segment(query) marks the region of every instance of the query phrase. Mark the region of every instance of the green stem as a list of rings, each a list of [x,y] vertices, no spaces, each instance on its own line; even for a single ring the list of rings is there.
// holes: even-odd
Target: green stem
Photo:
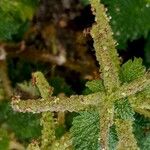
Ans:
[[[114,40],[112,35],[113,33],[110,26],[108,22],[109,20],[107,16],[106,17],[106,12],[104,7],[100,2],[99,0],[90,0],[91,6],[93,10],[93,15],[94,13],[95,17],[96,24],[92,26],[91,35],[94,41],[94,46],[96,53],[97,61],[98,61],[101,68],[100,72],[102,72],[103,82],[104,80],[104,85],[107,91],[107,92],[111,93],[115,87],[116,88],[119,87],[120,83],[118,74],[120,66],[119,63],[118,55],[115,47],[116,45],[116,41]]]
[[[128,120],[126,120],[116,119],[115,123],[116,125],[117,134],[119,139],[117,146],[117,150],[139,150],[139,148],[138,148],[136,140],[133,134],[133,132],[132,121]]]
[[[100,103],[98,102],[104,99],[104,94],[102,93],[95,93],[86,96],[80,95],[81,96],[76,95],[69,97],[52,97],[45,101],[43,99],[31,100],[20,100],[20,98],[18,97],[14,97],[12,101],[12,107],[15,111],[26,112],[30,112],[37,113],[49,111],[53,112],[54,111],[56,112],[61,111],[63,112],[67,110],[68,111],[73,112],[73,111],[77,112],[81,110],[84,110],[90,106],[96,106]]]
[[[100,139],[101,149],[104,150],[109,150],[108,144],[109,138],[108,140],[110,128],[112,126],[113,122],[114,109],[111,104],[107,104],[105,101],[102,106],[101,104],[100,107],[100,113],[99,111],[100,115]]]
[[[45,150],[50,149],[50,148],[52,144],[55,140],[55,123],[53,117],[53,113],[51,112],[44,112],[43,111],[41,120],[41,124],[43,127],[42,131],[41,144],[41,150]],[[49,102],[48,98],[49,99],[52,96],[53,92],[53,88],[49,86],[49,84],[42,73],[41,72],[37,72],[33,74],[33,80],[35,80],[35,83],[39,90],[44,103]]]
[[[139,92],[143,91],[144,89],[150,85],[150,74],[147,73],[147,74],[142,77],[135,80],[130,83],[126,84],[128,83],[123,84],[116,92],[112,93],[109,97],[109,99],[113,100],[113,101],[121,99],[134,95]]]

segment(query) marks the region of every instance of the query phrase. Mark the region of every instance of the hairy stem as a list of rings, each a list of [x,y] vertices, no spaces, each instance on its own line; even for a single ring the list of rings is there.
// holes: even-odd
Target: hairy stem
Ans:
[[[136,140],[132,132],[133,132],[132,121],[128,120],[115,119],[117,120],[115,121],[117,133],[119,139],[117,147],[117,150],[139,150],[139,148],[138,148]]]
[[[12,107],[15,111],[26,112],[30,112],[37,113],[49,111],[53,112],[54,111],[59,112],[57,111],[62,111],[62,112],[67,110],[71,112],[75,111],[76,112],[81,111],[79,110],[84,110],[90,106],[94,106],[98,105],[99,101],[103,100],[104,97],[102,93],[100,98],[100,93],[95,93],[86,96],[80,95],[81,96],[76,95],[69,97],[52,97],[45,101],[43,99],[31,100],[20,100],[20,98],[18,97],[14,97],[12,101]]]
[[[116,41],[114,40],[112,35],[113,33],[110,26],[108,22],[109,20],[107,16],[106,17],[106,12],[104,7],[100,2],[99,0],[92,0],[90,1],[93,12],[93,13],[95,16],[95,18],[96,24],[92,26],[91,34],[94,41],[94,46],[96,53],[97,60],[99,63],[101,67],[100,73],[102,70],[102,74],[104,82],[105,87],[109,93],[113,91],[112,90],[120,85],[118,74],[119,70],[119,61],[117,52],[115,47],[116,43]]]
[[[43,127],[42,131],[41,144],[41,148],[42,150],[46,150],[50,148],[52,144],[55,140],[55,125],[53,117],[53,113],[51,112],[44,112],[43,111],[41,120],[41,124]],[[49,86],[49,85],[43,74],[41,72],[37,72],[33,74],[33,79],[40,92],[41,96],[44,100],[43,100],[44,102],[48,101],[48,97],[49,98],[52,96],[53,92],[53,88]]]

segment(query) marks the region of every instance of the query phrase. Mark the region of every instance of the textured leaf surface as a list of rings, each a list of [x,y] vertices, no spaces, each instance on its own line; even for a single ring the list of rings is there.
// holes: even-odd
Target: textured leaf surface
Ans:
[[[20,25],[19,21],[18,21],[14,19],[9,15],[4,14],[0,9],[0,39],[4,40],[6,39],[10,40],[12,37],[12,35],[16,34],[19,29]]]
[[[75,148],[75,150],[98,150],[100,149],[99,140],[98,142],[99,136],[99,116],[97,112],[81,112],[79,116],[75,117],[73,121],[73,128],[72,126],[71,131],[73,138],[73,144]],[[111,150],[114,150],[117,141],[117,137],[116,132],[114,127],[112,127],[109,136],[109,146]]]
[[[143,139],[142,150],[146,150],[150,149],[150,133]]]
[[[108,9],[108,14],[110,17],[110,23],[115,34],[114,35],[119,44],[119,47],[122,48],[125,46],[127,41],[129,40],[131,41],[136,39],[142,36],[147,36],[148,33],[150,29],[150,1],[148,0],[122,0],[102,0],[102,3],[105,4]],[[89,0],[81,0],[81,3],[85,4],[83,5],[87,5],[89,4]]]
[[[145,72],[146,68],[142,65],[142,59],[140,58],[134,58],[133,62],[132,60],[127,61],[126,63],[122,65],[120,72],[120,77],[123,82],[130,82],[138,78],[143,76]]]
[[[145,118],[144,116],[137,114],[135,116],[134,129],[134,133],[136,137],[138,144],[141,149],[142,150],[149,150],[150,148],[150,120],[149,118]]]
[[[73,144],[76,150],[98,150],[99,144],[98,145],[99,129],[99,117],[98,113],[94,112],[83,112],[73,120],[73,126],[71,130],[73,137]]]
[[[115,38],[116,38],[120,45],[120,46],[124,46],[126,44],[127,40],[129,40],[131,41],[138,38],[142,36],[147,36],[148,33],[150,29],[150,1],[146,0],[106,0],[101,1],[108,7],[108,13],[111,17],[111,25],[115,34]]]
[[[40,94],[38,89],[35,85],[34,87],[31,82],[28,82],[24,81],[23,83],[19,83],[17,84],[20,89],[24,92],[26,93],[30,93],[32,96],[40,96]]]
[[[38,0],[31,1],[29,0],[25,0],[19,1],[21,0],[12,0],[14,1],[6,0],[1,0],[0,3],[0,40],[11,40],[13,35],[17,34],[19,30],[26,21],[32,19],[32,17],[35,11],[35,9],[38,3]]]
[[[115,113],[117,118],[125,120],[125,119],[129,119],[134,120],[134,116],[133,118],[134,114],[134,112],[128,100],[126,99],[123,100],[123,99],[116,101],[115,106]]]
[[[92,93],[97,92],[104,91],[104,86],[102,80],[91,80],[93,81],[89,81],[86,83],[86,87],[90,88],[89,89]]]
[[[9,126],[15,133],[18,138],[19,136],[19,139],[29,140],[33,138],[38,138],[40,136],[41,132],[41,128],[40,124],[39,115],[31,114],[27,113],[21,114],[23,113],[14,112],[11,108],[8,103],[0,103],[0,123],[6,122]]]

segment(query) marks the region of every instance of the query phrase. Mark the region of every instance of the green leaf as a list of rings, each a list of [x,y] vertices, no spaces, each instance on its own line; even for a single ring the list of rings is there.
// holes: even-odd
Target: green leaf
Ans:
[[[75,117],[73,121],[73,127],[71,128],[71,132],[73,136],[73,144],[75,148],[75,150],[98,150],[99,146],[98,140],[99,136],[99,116],[97,112],[81,112],[79,116]]]
[[[26,93],[30,93],[30,95],[35,96],[40,96],[40,94],[38,89],[35,85],[34,87],[31,82],[24,81],[23,83],[18,83],[17,85],[21,90],[22,91]]]
[[[134,120],[134,112],[128,100],[129,99],[122,99],[115,102],[115,113],[117,118],[125,120],[128,119]]]
[[[81,112],[79,116],[75,117],[73,121],[73,125],[71,129],[71,131],[73,139],[73,145],[75,149],[76,150],[98,150],[100,149],[99,140],[98,142],[99,136],[99,114],[97,112],[91,111],[93,112]],[[114,126],[111,129],[109,136],[109,146],[111,150],[115,150],[116,143],[118,139],[117,138],[116,132]]]
[[[23,1],[17,0],[10,1],[8,0],[1,0],[0,3],[0,7],[3,12],[3,13],[7,14],[11,14],[13,17],[23,20],[23,21],[27,19],[32,19],[32,17],[34,13],[36,7],[38,3],[38,0],[32,0],[34,1],[28,0],[21,0]]]
[[[18,32],[24,23],[32,19],[34,13],[36,9],[37,3],[38,5],[38,0],[33,0],[33,2],[30,1],[32,0],[21,0],[23,1],[17,0],[12,0],[14,1],[6,0],[1,0],[0,3],[0,40],[12,40],[12,36],[17,34],[20,34],[20,32],[18,33]]]
[[[150,125],[150,118],[145,118],[144,116],[137,114],[135,115],[134,128],[134,133],[137,140],[138,144],[141,149],[142,150],[149,150],[150,148],[150,127],[149,129]]]
[[[146,70],[146,69],[142,64],[142,59],[140,58],[134,58],[133,62],[132,60],[127,61],[125,64],[123,64],[120,70],[120,79],[124,82],[128,82],[128,83],[144,75],[144,74]]]
[[[24,113],[26,114],[11,112],[12,114],[10,115],[9,113],[9,120],[7,121],[10,126],[11,124],[10,128],[15,132],[16,136],[20,139],[26,140],[30,140],[34,138],[38,138],[41,134],[40,118],[36,115],[29,113]]]
[[[93,81],[88,81],[86,84],[86,86],[92,93],[97,92],[105,91],[104,90],[104,86],[102,80],[91,80]]]
[[[102,1],[106,6],[108,9],[108,13],[111,18],[110,23],[114,32],[114,35],[116,39],[119,43],[120,48],[124,48],[124,47],[127,43],[128,40],[132,41],[142,36],[147,36],[149,31],[150,31],[150,1],[146,0],[102,0]]]
[[[30,140],[34,138],[38,138],[41,134],[40,117],[38,114],[24,113],[14,112],[11,107],[9,103],[3,102],[4,103],[0,103],[0,123],[6,122],[10,129],[11,128],[15,133],[15,134],[19,139],[24,140]]]
[[[146,150],[150,149],[150,133],[143,139],[142,150]]]
[[[0,41],[1,39],[4,40],[10,40],[12,39],[12,35],[17,34],[17,32],[19,29],[20,25],[19,21],[16,20],[11,17],[11,15],[7,14],[6,14],[0,10]]]

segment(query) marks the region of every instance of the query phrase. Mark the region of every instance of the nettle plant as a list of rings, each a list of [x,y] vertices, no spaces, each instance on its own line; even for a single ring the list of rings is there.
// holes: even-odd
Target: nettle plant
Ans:
[[[121,66],[119,60],[116,48],[117,43],[113,38],[113,33],[109,24],[109,17],[106,16],[106,10],[103,5],[97,0],[90,0],[92,11],[95,16],[95,23],[91,30],[91,35],[94,41],[95,54],[100,66],[100,73],[103,79],[99,80],[88,81],[86,85],[88,89],[88,95],[72,95],[71,97],[61,96],[52,96],[53,92],[53,89],[48,83],[41,72],[34,72],[33,77],[35,83],[39,90],[41,95],[41,99],[26,100],[22,100],[18,97],[13,97],[12,104],[12,108],[16,111],[23,112],[42,113],[41,124],[43,127],[41,139],[41,143],[33,142],[28,146],[28,149],[40,149],[45,150],[49,149],[56,150],[68,150],[72,149],[83,150],[94,150],[98,149],[105,150],[112,149],[123,150],[136,150],[140,149],[133,133],[134,114],[136,112],[145,116],[146,117],[150,117],[150,74],[142,64],[142,60],[139,58],[135,58],[134,60],[130,60]],[[74,118],[72,127],[70,133],[67,133],[59,139],[56,138],[55,133],[55,120],[53,114],[55,112],[66,112],[64,111],[79,112],[78,116]]]

